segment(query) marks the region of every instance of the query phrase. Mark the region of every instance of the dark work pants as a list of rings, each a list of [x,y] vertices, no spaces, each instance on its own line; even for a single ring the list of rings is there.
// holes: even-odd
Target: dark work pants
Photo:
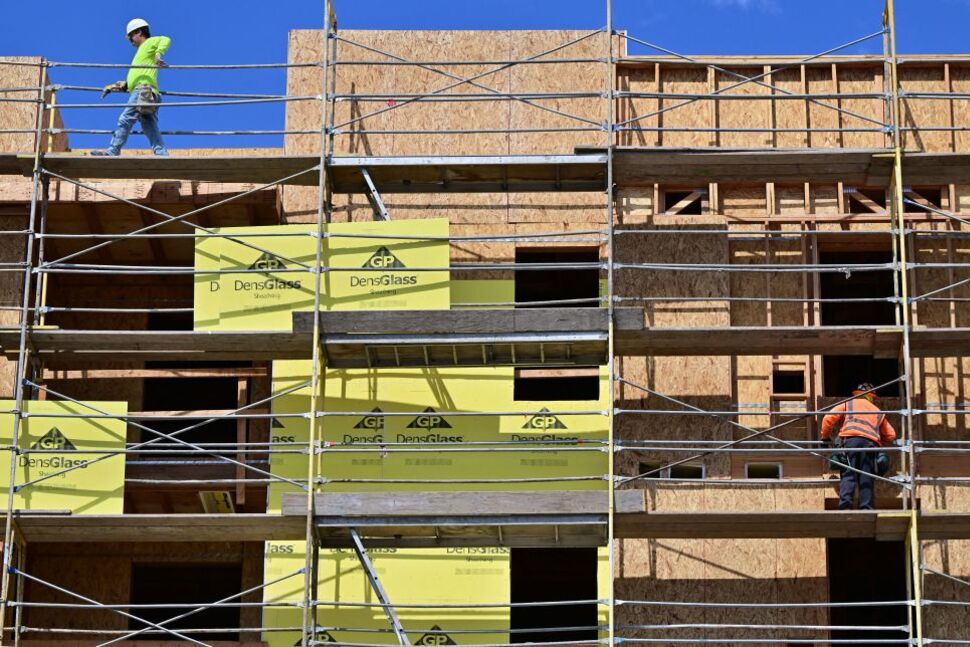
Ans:
[[[848,464],[852,467],[866,473],[862,474],[848,469],[842,473],[840,488],[840,495],[839,510],[851,509],[857,483],[859,490],[859,509],[868,510],[873,509],[874,489],[874,479],[871,475],[876,471],[876,452],[846,452]],[[848,437],[844,439],[843,445],[846,449],[871,448],[879,446],[870,440],[860,437]]]

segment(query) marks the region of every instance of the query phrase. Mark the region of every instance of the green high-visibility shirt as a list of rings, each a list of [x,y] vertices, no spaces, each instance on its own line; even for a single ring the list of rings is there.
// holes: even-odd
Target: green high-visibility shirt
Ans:
[[[131,63],[132,66],[154,66],[156,57],[163,56],[168,50],[171,42],[170,38],[163,36],[155,36],[147,39],[139,46]],[[149,85],[158,90],[157,79],[158,68],[140,68],[134,67],[129,70],[127,78],[127,88],[130,93],[139,85]]]

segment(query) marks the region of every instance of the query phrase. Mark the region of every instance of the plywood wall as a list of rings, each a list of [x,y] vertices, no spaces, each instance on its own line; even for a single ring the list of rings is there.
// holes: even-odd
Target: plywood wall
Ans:
[[[401,95],[397,98],[340,100],[335,104],[334,125],[347,134],[334,135],[333,150],[336,155],[382,156],[399,155],[491,155],[572,152],[575,146],[605,143],[605,131],[506,132],[510,130],[596,128],[605,121],[605,102],[598,98],[461,101],[413,101],[408,95],[434,92],[453,85],[448,94],[602,92],[607,82],[603,63],[574,63],[515,67],[475,64],[438,65],[432,68],[392,65],[356,65],[336,68],[336,93],[343,95]],[[501,32],[485,31],[463,32],[437,31],[382,32],[350,30],[342,33],[336,51],[337,61],[387,62],[397,60],[504,61],[535,56],[552,47],[583,37],[584,31]],[[448,216],[453,223],[603,222],[601,194],[571,196],[494,194],[466,195],[435,195],[383,196],[393,218]],[[284,188],[284,209],[290,222],[307,221],[316,218],[317,196],[315,188]],[[321,33],[315,29],[290,33],[290,62],[307,62],[320,60]],[[320,129],[319,103],[289,103],[287,110],[288,129]],[[335,196],[334,220],[373,219],[365,196]],[[602,35],[581,40],[550,56],[561,58],[603,57],[606,46]],[[322,80],[317,69],[294,68],[288,79],[289,92],[305,94],[320,91]],[[287,153],[319,152],[320,138],[315,135],[296,135],[285,138]],[[562,116],[547,109],[573,114],[592,124]],[[477,133],[442,133],[461,130],[501,131]],[[474,83],[461,83],[459,79],[480,76]],[[440,134],[410,131],[436,131]]]
[[[752,65],[753,60],[726,57],[717,62],[725,71],[709,72],[702,67],[685,65],[682,61],[624,63],[618,70],[617,88],[622,91],[648,93],[702,95],[716,92],[727,97],[754,95],[772,96],[772,99],[720,99],[681,97],[654,97],[620,98],[617,108],[618,121],[629,121],[618,142],[625,145],[683,147],[830,147],[853,148],[884,147],[890,144],[886,134],[879,131],[888,121],[889,107],[882,95],[888,91],[883,62],[875,58],[870,62],[839,62],[798,65]],[[964,100],[905,97],[902,103],[902,123],[906,150],[939,151],[966,150],[970,136],[958,128],[967,121],[968,107]],[[966,64],[910,58],[899,66],[900,86],[909,93],[967,92],[970,87],[970,68]],[[842,94],[846,97],[778,98],[786,94]],[[741,84],[738,75],[761,81]],[[950,128],[959,127],[953,132],[929,129]],[[710,130],[715,128],[725,129],[718,134]]]
[[[171,564],[182,565],[196,563],[219,564],[242,564],[242,590],[258,586],[262,581],[263,543],[238,543],[224,542],[203,544],[183,543],[145,543],[123,544],[104,543],[32,544],[29,548],[25,571],[35,577],[106,604],[120,604],[129,602],[132,582],[132,567],[134,563]],[[31,607],[26,612],[23,625],[42,628],[99,629],[127,630],[129,622],[126,617],[104,610]],[[26,586],[23,600],[33,602],[78,604],[76,599],[31,580]],[[261,609],[254,607],[242,610],[242,627],[260,627]],[[241,598],[245,602],[259,602],[262,598],[258,592]],[[55,636],[62,640],[69,637],[76,640],[86,638],[83,634]],[[253,640],[259,637],[245,632],[240,636],[244,640]],[[50,636],[37,634],[33,638]]]

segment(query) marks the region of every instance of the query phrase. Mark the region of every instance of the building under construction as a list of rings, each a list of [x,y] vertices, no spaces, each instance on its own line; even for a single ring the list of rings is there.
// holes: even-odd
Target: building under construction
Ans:
[[[227,66],[173,65],[164,74],[164,113],[284,102],[286,124],[253,124],[252,130],[171,133],[172,156],[95,157],[71,148],[71,136],[104,132],[70,128],[78,110],[120,106],[95,101],[100,89],[71,83],[82,63],[0,58],[0,469],[6,483],[0,616],[3,645],[82,647],[140,641],[282,646],[344,645],[843,644],[970,644],[970,433],[970,215],[970,56],[897,56],[892,0],[860,38],[809,56],[690,57],[615,28],[607,1],[604,27],[585,31],[345,31],[327,0],[321,30],[291,31],[287,62],[236,65],[240,86],[224,93],[179,92],[182,70]],[[876,510],[838,511],[841,450],[820,443],[820,419],[862,382],[872,382],[902,443],[885,449],[891,468],[877,478]],[[206,135],[229,147],[234,135],[282,135],[283,148],[178,149],[178,134]],[[268,68],[285,69],[287,94],[247,94],[246,75]],[[883,55],[847,56],[847,49],[872,41]]]

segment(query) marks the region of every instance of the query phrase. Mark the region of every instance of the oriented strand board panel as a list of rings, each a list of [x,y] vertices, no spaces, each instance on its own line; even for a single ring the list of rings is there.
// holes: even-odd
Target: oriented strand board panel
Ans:
[[[606,121],[606,102],[599,96],[532,100],[532,105],[519,101],[510,102],[510,129],[567,129],[582,128],[595,130],[540,133],[512,133],[509,137],[509,153],[516,154],[571,153],[575,147],[607,140],[607,133],[600,128]],[[516,93],[604,93],[607,88],[608,70],[604,62],[518,65],[511,68],[511,92]],[[573,41],[585,35],[582,31],[557,31],[515,32],[511,40],[511,60],[533,58],[540,53],[558,45]],[[604,33],[598,33],[566,47],[555,53],[536,60],[606,58],[608,42]],[[552,113],[542,107],[570,114],[584,121]]]
[[[696,128],[709,129],[715,127],[713,110],[707,101],[694,101],[682,98],[662,98],[658,109],[665,111],[659,117],[658,126],[670,130],[662,131],[660,139],[661,145],[667,147],[707,147],[716,145],[715,133],[694,131]],[[708,72],[703,68],[670,66],[661,68],[661,79],[660,92],[676,94],[703,94],[709,92]]]
[[[16,102],[0,102],[0,129],[4,130],[11,129],[31,131],[24,133],[0,133],[0,151],[11,152],[33,153],[35,148],[35,129],[37,125],[37,104],[32,102],[39,98],[37,89],[42,83],[42,70],[38,65],[42,59],[35,57],[0,57],[0,88],[35,88],[31,90],[3,93],[2,98],[21,100]]]
[[[717,145],[726,147],[747,148],[757,148],[771,146],[772,141],[770,132],[751,132],[758,129],[767,129],[772,127],[772,101],[765,99],[739,99],[734,98],[717,101],[717,126],[726,130],[717,136]],[[773,90],[754,82],[741,83],[746,78],[754,78],[764,74],[765,70],[759,67],[732,67],[713,73],[714,90],[729,97],[746,96],[770,96]],[[765,79],[760,83],[768,83]]]
[[[808,125],[819,132],[809,132],[808,140],[811,147],[838,147],[840,139],[838,133],[834,131],[840,127],[840,113],[830,100],[819,100],[808,103]],[[809,94],[832,94],[837,92],[836,83],[833,77],[833,66],[808,66],[806,70],[806,88]]]
[[[227,542],[211,543],[75,543],[68,544],[30,544],[25,571],[48,582],[94,599],[103,604],[121,604],[130,602],[133,566],[138,563],[171,564],[181,565],[197,563],[220,564],[243,564],[242,589],[258,586],[262,579],[261,572],[254,572],[252,564],[261,565],[264,544]],[[129,626],[129,619],[109,611],[86,608],[53,608],[33,607],[26,610],[24,626],[51,628],[126,630]],[[28,582],[24,600],[33,602],[79,604],[77,599],[35,582]],[[259,613],[248,613],[244,608],[242,612],[243,627],[259,627]],[[86,634],[66,634],[65,639],[72,638],[71,644],[94,644]],[[259,602],[259,593],[241,598],[247,602]]]
[[[775,146],[782,148],[789,148],[804,147],[809,145],[809,134],[804,130],[808,124],[808,118],[809,102],[802,100],[777,100],[773,102],[775,125],[779,130],[773,139]],[[775,94],[805,94],[806,88],[804,76],[806,67],[794,67],[772,72],[772,83],[777,89]]]
[[[755,539],[727,540],[629,539],[617,541],[616,597],[627,600],[656,600],[704,603],[769,603],[826,602],[828,598],[824,541],[817,539],[764,540]],[[818,488],[798,489],[768,487],[760,488],[703,487],[690,484],[658,485],[656,502],[661,499],[660,491],[669,492],[661,498],[679,509],[791,510],[803,504],[817,511],[822,506]],[[809,625],[826,624],[825,609],[765,609],[644,606],[622,605],[618,607],[618,624],[686,624],[691,623]],[[669,629],[662,632],[639,629],[623,631],[624,637],[659,637],[693,639],[712,636],[709,629]],[[741,638],[752,636],[751,630],[729,630],[718,631],[718,636]],[[766,638],[790,636],[790,630],[764,633]],[[826,636],[805,633],[821,640]],[[666,507],[664,503],[656,503],[657,510]],[[672,498],[670,492],[678,492],[681,496]]]
[[[950,91],[966,94],[970,91],[970,66],[963,64],[947,63],[950,82]],[[970,124],[970,102],[964,101],[951,101],[949,108],[951,112],[949,118],[951,126]],[[950,150],[957,151],[964,151],[970,149],[970,132],[966,131],[953,132],[949,137],[950,141]]]
[[[617,143],[628,146],[660,146],[661,134],[656,129],[663,118],[657,112],[661,103],[660,99],[655,97],[625,97],[617,101],[615,122],[623,128],[618,136]],[[618,68],[616,87],[618,91],[636,93],[658,93],[660,89],[660,73],[661,67],[659,63],[655,64],[629,65]]]
[[[950,125],[950,101],[931,99],[905,98],[902,102],[902,127],[907,129],[918,128],[946,127]],[[899,67],[900,86],[907,92],[941,93],[949,91],[945,81],[944,66],[938,64],[927,66],[914,64]],[[930,152],[951,150],[952,134],[945,132],[919,132],[911,130],[903,130],[903,145],[908,150],[917,150]]]
[[[884,92],[884,74],[882,65],[858,65],[838,64],[836,68],[840,94],[879,94]],[[830,99],[829,103],[835,103],[845,111],[841,117],[843,127],[847,129],[863,129],[870,130],[879,129],[878,125],[848,114],[855,113],[883,123],[889,122],[885,101],[877,97],[867,98]],[[887,136],[878,132],[852,132],[848,130],[841,135],[840,142],[843,148],[872,148],[888,145]]]

